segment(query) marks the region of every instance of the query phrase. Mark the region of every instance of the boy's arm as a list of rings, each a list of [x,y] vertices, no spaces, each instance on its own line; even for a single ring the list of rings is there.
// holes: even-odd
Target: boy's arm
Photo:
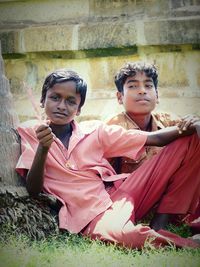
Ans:
[[[39,141],[39,143],[33,162],[31,167],[27,175],[27,181],[26,186],[28,191],[30,195],[34,196],[40,193],[43,187],[44,177],[43,179],[44,173],[44,169],[48,151],[54,139],[54,136],[49,126],[47,125],[42,125],[36,130],[36,134]]]
[[[152,146],[164,146],[170,143],[180,137],[187,136],[192,134],[197,131],[196,130],[197,127],[193,125],[194,126],[191,126],[187,129],[181,132],[178,127],[179,126],[166,127],[168,128],[163,129],[153,132],[148,132],[147,135],[147,139],[145,145]]]

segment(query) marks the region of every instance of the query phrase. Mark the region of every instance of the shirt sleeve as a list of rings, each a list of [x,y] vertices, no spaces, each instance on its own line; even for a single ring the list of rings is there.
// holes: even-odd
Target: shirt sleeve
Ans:
[[[117,125],[107,125],[103,124],[99,129],[99,139],[102,145],[104,152],[104,157],[106,158],[119,157],[123,156],[128,157],[133,159],[137,159],[140,155],[140,154],[144,152],[144,146],[146,142],[148,133],[143,131],[135,130],[126,130],[122,127]]]
[[[20,175],[24,177],[28,170],[31,168],[32,164],[36,151],[38,143],[36,138],[34,129],[32,128],[28,128],[18,127],[18,129],[17,130],[21,138],[21,154],[19,158],[16,166],[16,170]]]

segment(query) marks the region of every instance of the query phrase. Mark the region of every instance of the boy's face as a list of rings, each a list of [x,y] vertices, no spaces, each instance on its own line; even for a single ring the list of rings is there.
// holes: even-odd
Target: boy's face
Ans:
[[[45,111],[48,118],[51,122],[52,123],[58,125],[64,125],[69,123],[73,120],[76,115],[79,115],[80,111],[79,107],[81,100],[81,95],[76,93],[76,85],[74,81],[68,81],[66,82],[56,84],[51,88],[48,90],[46,96],[44,104]]]
[[[155,86],[154,86],[152,78],[147,77],[145,73],[143,72],[139,72],[134,76],[128,77],[125,82],[123,88],[123,93],[117,92],[117,96],[119,104],[123,104],[126,112],[131,115],[146,115],[151,113],[154,109],[158,100],[158,98],[156,92]]]

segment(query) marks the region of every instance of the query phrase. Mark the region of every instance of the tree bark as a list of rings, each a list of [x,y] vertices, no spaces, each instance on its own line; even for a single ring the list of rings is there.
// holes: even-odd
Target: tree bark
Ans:
[[[18,118],[13,108],[13,101],[12,96],[10,90],[9,83],[8,79],[4,76],[4,69],[3,60],[0,52],[0,152],[1,150],[0,157],[0,186],[8,185],[17,186],[21,185],[21,179],[14,170],[17,160],[20,154],[20,147],[19,138],[15,130],[18,123]]]
[[[5,233],[5,228],[10,228],[17,234],[22,233],[34,238],[41,238],[52,233],[58,233],[57,210],[57,203],[55,198],[46,194],[41,194],[36,198],[32,198],[29,196],[24,184],[24,180],[16,173],[15,168],[18,159],[20,155],[20,138],[16,130],[16,128],[19,122],[18,117],[14,109],[12,94],[11,93],[8,79],[4,76],[4,66],[1,54],[1,45],[0,48],[0,230],[1,234]]]

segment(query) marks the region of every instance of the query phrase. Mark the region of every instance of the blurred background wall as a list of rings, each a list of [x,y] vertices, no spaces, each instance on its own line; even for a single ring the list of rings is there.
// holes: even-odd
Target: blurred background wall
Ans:
[[[81,119],[106,119],[123,109],[118,104],[115,97],[116,91],[113,78],[117,70],[127,61],[145,60],[157,65],[159,72],[159,89],[160,103],[157,109],[182,115],[192,113],[200,114],[200,0],[194,0],[72,0],[61,0],[57,1],[51,0],[26,0],[22,1],[0,0],[0,37],[5,67],[5,72],[10,82],[11,90],[14,96],[15,107],[21,120],[33,117],[34,113],[23,87],[23,81],[33,89],[35,99],[39,102],[41,87],[47,74],[57,68],[66,67],[78,71],[86,80],[88,84],[88,99],[82,110]]]

